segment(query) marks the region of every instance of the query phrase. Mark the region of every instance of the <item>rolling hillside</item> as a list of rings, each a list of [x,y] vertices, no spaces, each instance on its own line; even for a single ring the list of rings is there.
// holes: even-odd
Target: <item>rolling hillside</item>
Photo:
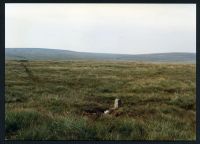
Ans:
[[[176,62],[191,63],[195,63],[196,61],[196,54],[194,53],[167,53],[147,54],[132,55],[124,54],[115,54],[97,53],[79,52],[64,50],[53,49],[35,48],[6,48],[5,50],[5,54],[6,60],[25,60],[23,59],[30,60],[123,60],[134,61],[155,62]]]

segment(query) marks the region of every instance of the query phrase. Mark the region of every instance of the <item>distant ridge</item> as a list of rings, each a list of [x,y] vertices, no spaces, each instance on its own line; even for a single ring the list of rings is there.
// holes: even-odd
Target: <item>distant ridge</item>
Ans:
[[[179,52],[175,53],[165,53],[145,54],[130,55],[128,54],[115,54],[99,53],[79,52],[72,51],[66,50],[51,49],[39,48],[6,48],[5,51],[5,56],[6,60],[25,60],[23,59],[30,60],[116,60],[133,61],[154,62],[167,62],[188,63],[196,63],[196,53],[183,53]]]

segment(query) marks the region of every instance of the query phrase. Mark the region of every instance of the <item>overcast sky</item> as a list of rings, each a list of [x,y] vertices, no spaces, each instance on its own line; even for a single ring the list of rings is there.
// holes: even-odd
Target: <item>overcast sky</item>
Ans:
[[[125,54],[159,53],[166,52],[196,52],[196,4],[5,4],[5,42],[6,48],[44,48],[63,49],[84,52],[118,53]]]

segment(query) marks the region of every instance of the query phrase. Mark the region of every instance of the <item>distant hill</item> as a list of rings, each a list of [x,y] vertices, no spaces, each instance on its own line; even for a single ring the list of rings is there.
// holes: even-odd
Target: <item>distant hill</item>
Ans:
[[[123,60],[133,61],[154,62],[168,62],[189,63],[196,63],[196,54],[194,53],[166,53],[146,54],[131,55],[125,54],[115,54],[97,53],[79,52],[64,50],[53,49],[35,48],[6,48],[5,51],[5,56],[6,60]]]

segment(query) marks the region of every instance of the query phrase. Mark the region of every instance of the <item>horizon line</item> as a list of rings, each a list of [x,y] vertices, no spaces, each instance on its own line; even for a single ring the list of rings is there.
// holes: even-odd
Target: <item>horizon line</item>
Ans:
[[[104,54],[110,54],[125,55],[138,55],[153,54],[159,54],[174,53],[187,53],[196,54],[196,50],[195,52],[187,52],[183,51],[185,52],[179,52],[181,51],[177,52],[159,52],[155,53],[157,52],[149,53],[138,53],[134,54],[130,53],[132,54],[128,53],[118,53],[104,52],[98,52],[84,51],[80,51],[70,50],[59,48],[60,49],[52,48],[39,48],[25,47],[27,48],[23,47],[10,47],[8,48],[4,48],[7,49],[40,49],[51,50],[55,50],[68,51],[72,52],[85,53],[89,53]]]

